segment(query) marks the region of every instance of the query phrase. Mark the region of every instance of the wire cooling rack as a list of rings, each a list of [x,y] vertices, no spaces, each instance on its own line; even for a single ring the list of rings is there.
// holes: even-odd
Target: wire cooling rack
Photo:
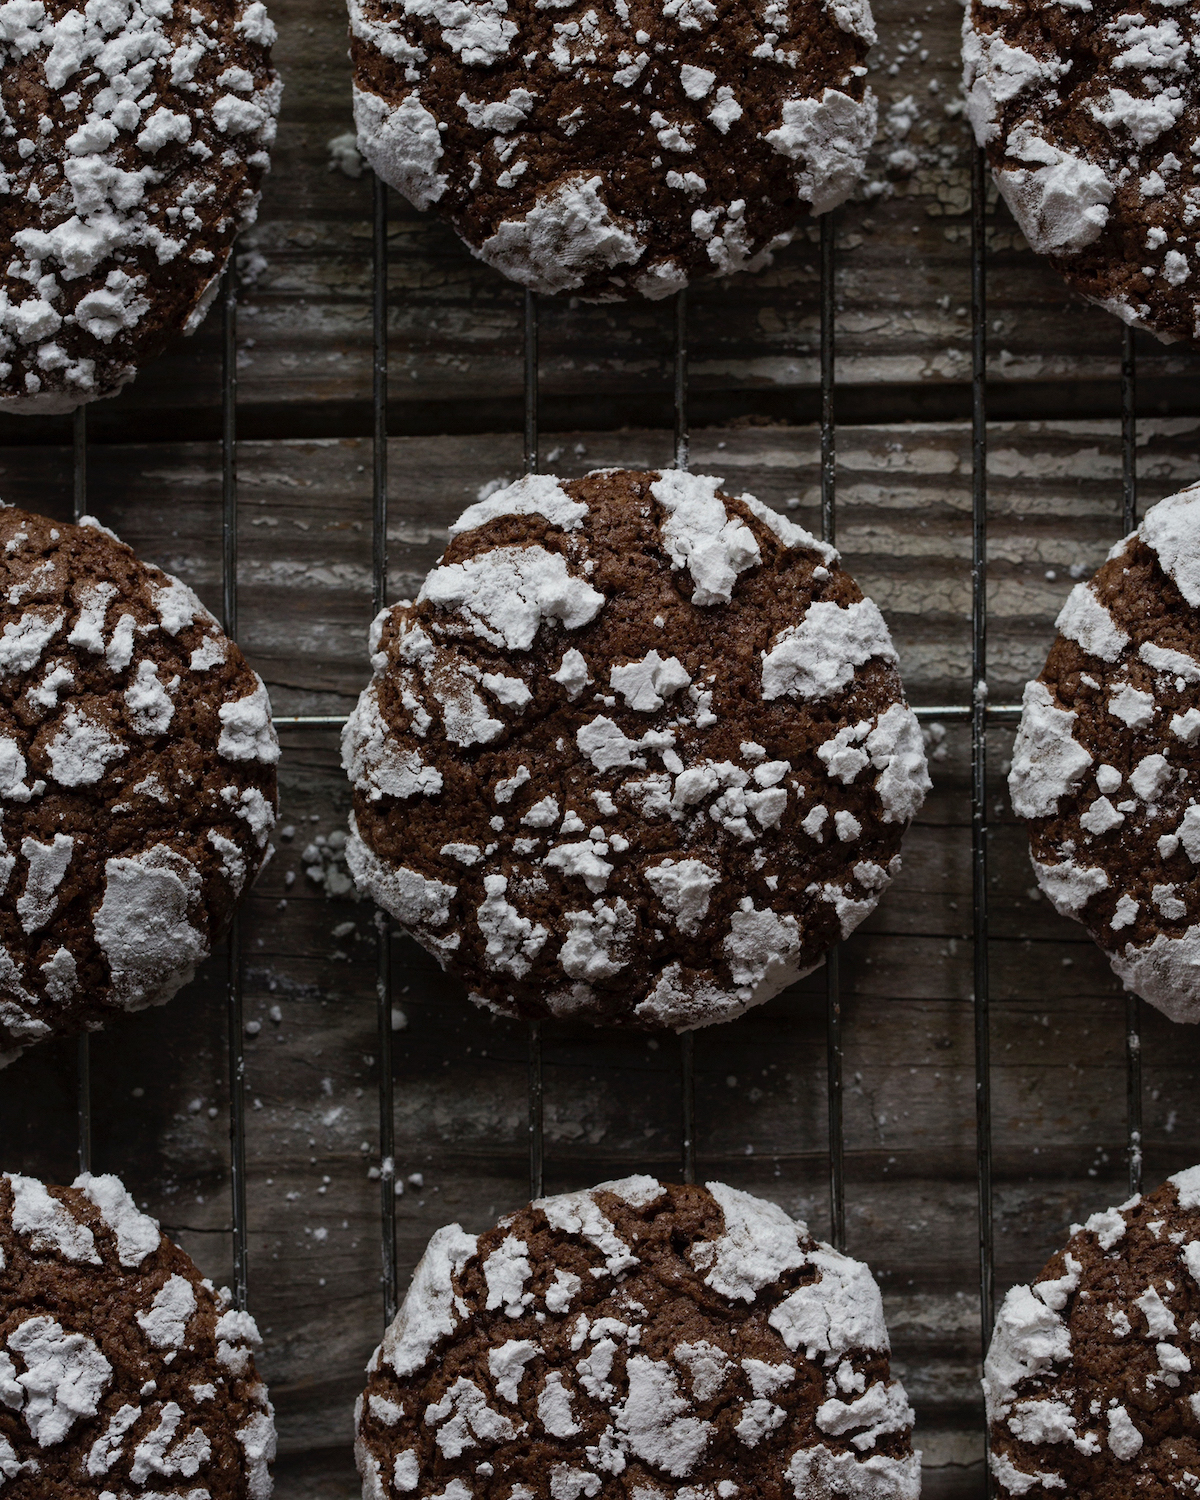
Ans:
[[[987,410],[986,241],[987,167],[983,152],[972,151],[970,240],[972,391],[971,695],[969,703],[914,706],[919,720],[970,722],[972,902],[980,1324],[982,1350],[988,1349],[994,1314],[994,1259],[988,938],[987,734],[990,725],[1017,721],[1019,705],[992,705],[987,693]],[[387,601],[388,190],[378,177],[373,182],[372,283],[373,376],[372,609],[377,614]],[[391,920],[381,911],[376,914],[381,1285],[384,1323],[392,1321],[398,1301],[391,957]],[[247,1306],[249,1284],[241,943],[236,916],[226,946],[226,978],[233,1294],[238,1309]],[[237,281],[232,259],[221,288],[222,624],[235,639],[238,623],[237,334]],[[836,544],[836,217],[830,212],[820,218],[820,521],[822,540]],[[843,1113],[843,1036],[838,947],[826,956],[826,985],[830,1239],[844,1250],[846,1212]],[[1127,1149],[1130,1193],[1140,1192],[1142,1173],[1141,1001],[1132,993],[1126,1000]],[[1122,497],[1125,534],[1137,525],[1136,372],[1132,330],[1124,329],[1121,365]],[[538,297],[527,291],[524,304],[524,469],[529,474],[539,469]],[[541,1025],[528,1026],[529,1181],[531,1197],[542,1196],[545,1160]],[[687,292],[675,295],[674,384],[675,464],[685,470],[689,460]],[[684,1182],[696,1179],[694,1034],[679,1036],[680,1166]],[[91,1170],[90,1041],[85,1033],[78,1043],[78,1155],[81,1170]],[[75,413],[73,435],[73,517],[87,512],[87,408]],[[277,728],[341,728],[341,716],[299,715],[276,718]]]

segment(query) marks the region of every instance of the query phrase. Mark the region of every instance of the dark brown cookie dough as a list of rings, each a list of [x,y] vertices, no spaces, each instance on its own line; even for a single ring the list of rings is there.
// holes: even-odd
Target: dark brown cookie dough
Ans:
[[[636,1176],[532,1203],[477,1239],[453,1224],[433,1236],[400,1312],[368,1366],[370,1378],[358,1409],[358,1459],[365,1500],[436,1496],[447,1500],[819,1500],[917,1500],[921,1467],[910,1443],[913,1414],[900,1382],[889,1379],[888,1340],[879,1293],[868,1267],[817,1242],[776,1205],[716,1183],[683,1187]]]
[[[1168,0],[1146,7],[1120,0],[971,0],[964,22],[964,88],[976,139],[986,150],[999,188],[1033,250],[1046,255],[1075,288],[1129,325],[1148,329],[1166,341],[1198,339],[1200,200],[1192,173],[1200,113],[1193,55],[1196,8]]]
[[[176,334],[197,328],[214,296],[236,232],[254,221],[282,88],[268,58],[275,31],[260,0],[88,0],[15,0],[0,12],[0,410],[21,413],[58,413],[117,391]]]
[[[1000,1309],[985,1366],[984,1386],[991,1429],[991,1466],[1003,1494],[1041,1500],[1085,1497],[1089,1500],[1171,1500],[1198,1492],[1200,1485],[1200,1167],[1176,1174],[1154,1193],[1090,1217],[1031,1284],[1011,1288]]]
[[[759,269],[805,215],[828,211],[852,192],[875,132],[876,105],[864,82],[866,53],[875,36],[868,0],[666,0],[623,0],[601,7],[577,0],[349,0],[358,144],[373,168],[421,209],[436,205],[476,256],[514,280],[540,293],[571,291],[596,300],[667,296],[698,276]]]
[[[0,510],[0,1068],[24,1046],[53,1032],[98,1028],[108,1014],[163,1002],[180,989],[227,925],[238,897],[263,864],[275,812],[277,746],[265,687],[188,587],[135,555],[100,524],[64,525],[8,507]]]
[[[349,864],[358,881],[489,1008],[526,1017],[569,1015],[605,1023],[688,1028],[731,1018],[806,973],[871,911],[898,866],[899,839],[929,786],[919,730],[904,695],[883,616],[839,566],[836,553],[751,497],[722,495],[719,480],[674,472],[611,470],[564,482],[531,476],[466,511],[417,600],[381,613],[371,633],[375,674],[344,731],[343,760],[356,787]]]
[[[1083,922],[1126,986],[1178,1021],[1200,1021],[1200,667],[1200,487],[1160,501],[1089,582],[1075,587],[1057,621],[1060,632],[1039,679],[1027,686],[1009,781],[1014,810],[1029,821],[1032,857],[1039,884],[1060,912]]]
[[[143,1495],[212,1500],[267,1500],[271,1492],[270,1462],[276,1449],[272,1407],[255,1371],[251,1349],[262,1344],[252,1317],[231,1309],[228,1291],[215,1292],[186,1254],[160,1233],[157,1222],[139,1211],[116,1176],[81,1175],[71,1187],[47,1187],[26,1176],[0,1174],[0,1484],[6,1500],[132,1500]]]

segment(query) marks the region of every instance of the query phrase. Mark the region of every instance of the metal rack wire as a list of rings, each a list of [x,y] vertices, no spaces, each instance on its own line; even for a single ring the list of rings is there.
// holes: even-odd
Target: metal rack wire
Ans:
[[[90,1172],[92,1164],[92,1122],[90,1036],[85,1030],[77,1039],[77,1154],[80,1173]],[[87,511],[87,407],[82,405],[74,411],[72,437],[72,519],[76,524]]]

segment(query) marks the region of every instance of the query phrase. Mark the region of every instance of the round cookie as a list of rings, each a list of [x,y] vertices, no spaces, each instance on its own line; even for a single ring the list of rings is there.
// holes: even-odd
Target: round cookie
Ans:
[[[356,1450],[365,1500],[437,1496],[447,1500],[787,1500],[917,1500],[921,1457],[911,1447],[913,1413],[900,1382],[889,1379],[888,1338],[879,1291],[868,1267],[818,1242],[776,1205],[722,1185],[667,1186],[646,1175],[530,1203],[478,1238],[452,1224],[434,1234],[398,1316],[370,1361],[368,1385],[358,1405]]]
[[[1013,808],[1029,822],[1032,860],[1039,885],[1059,912],[1084,923],[1125,985],[1177,1021],[1200,1021],[1200,696],[1200,488],[1192,487],[1153,506],[1136,532],[1117,545],[1090,583],[1076,585],[1056,622],[1060,632],[1038,681],[1027,684],[1009,779]]]
[[[870,912],[898,867],[899,840],[929,786],[919,729],[906,702],[883,617],[839,565],[836,552],[753,498],[723,495],[718,479],[671,471],[604,470],[570,482],[530,476],[469,509],[451,529],[451,543],[416,599],[380,613],[371,631],[373,677],[344,730],[343,761],[356,787],[347,862],[359,883],[472,991],[474,1000],[509,1016],[574,1016],[601,1023],[685,1029],[731,1018],[805,974]]]
[[[1083,1495],[1095,1500],[1166,1500],[1195,1493],[1200,1482],[1200,1166],[1175,1174],[1159,1189],[1073,1226],[1067,1247],[1053,1257],[1032,1284],[1011,1288],[1000,1308],[985,1365],[984,1387],[991,1433],[990,1462],[1002,1494],[1041,1500]]]
[[[376,172],[421,210],[436,205],[477,258],[538,293],[574,292],[593,300],[668,296],[699,276],[760,269],[790,237],[799,219],[833,209],[853,191],[875,132],[876,103],[864,82],[866,53],[875,36],[868,0],[769,0],[765,7],[742,0],[623,0],[599,9],[586,0],[478,0],[468,5],[433,6],[426,0],[349,0],[355,115],[360,149]]]
[[[118,390],[177,333],[195,331],[214,297],[236,233],[254,221],[282,88],[268,58],[275,31],[260,0],[123,0],[118,5],[66,0],[16,0],[0,13],[0,372],[0,410],[24,414],[60,413]]]
[[[1200,338],[1197,326],[1197,223],[1200,218],[1192,180],[1193,144],[1200,129],[1200,95],[1191,58],[1197,23],[1194,7],[1163,1],[1149,9],[1121,0],[1064,0],[1060,5],[1031,0],[970,0],[964,20],[964,88],[977,142],[986,149],[997,185],[1034,252],[1045,254],[1075,288],[1129,325],[1150,330],[1165,341]]]
[[[27,1176],[0,1174],[0,1479],[6,1500],[45,1500],[52,1495],[84,1500],[168,1494],[180,1500],[268,1500],[272,1486],[269,1467],[276,1445],[272,1407],[255,1371],[251,1349],[262,1344],[252,1317],[231,1309],[228,1291],[215,1292],[186,1254],[160,1233],[157,1222],[139,1211],[118,1178],[83,1173],[71,1187],[48,1187]]]
[[[189,588],[136,555],[94,519],[75,527],[4,507],[0,523],[0,1068],[27,1044],[55,1032],[97,1029],[110,1014],[164,1002],[186,982],[230,920],[237,898],[264,862],[275,813],[278,750],[265,687]]]

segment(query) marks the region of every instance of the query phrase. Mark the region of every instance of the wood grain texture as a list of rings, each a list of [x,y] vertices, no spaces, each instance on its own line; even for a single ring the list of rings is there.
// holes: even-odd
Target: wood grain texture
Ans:
[[[267,1337],[263,1363],[280,1416],[280,1500],[347,1500],[358,1493],[349,1449],[352,1405],[380,1326],[374,928],[367,906],[312,879],[306,846],[345,829],[349,798],[331,732],[286,730],[276,855],[251,897],[244,924],[248,1072],[252,1306]],[[273,0],[286,93],[275,167],[256,228],[242,240],[241,409],[241,639],[281,714],[345,714],[365,679],[370,601],[370,182],[330,170],[328,142],[351,128],[343,9],[334,0]],[[838,430],[839,538],[847,563],[888,616],[914,703],[964,703],[969,664],[970,434],[963,422],[969,373],[968,140],[957,102],[959,6],[883,2],[873,70],[882,123],[865,193],[839,214],[838,367],[841,412],[858,420]],[[906,842],[903,877],[844,950],[849,1248],[871,1262],[884,1288],[896,1364],[917,1407],[931,1500],[974,1500],[983,1493],[978,1376],[968,735],[951,722],[928,727],[935,790]],[[1069,586],[1099,563],[1120,531],[1119,325],[1077,299],[1027,250],[994,193],[989,218],[990,376],[993,410],[1020,418],[990,428],[991,701],[1013,701],[1042,661]],[[1003,786],[1011,730],[990,736],[993,1050],[998,1290],[1036,1272],[1072,1222],[1125,1196],[1124,1001],[1101,955],[1039,897]],[[520,473],[520,298],[435,222],[391,199],[391,420],[391,472],[390,597],[411,595],[441,550],[448,522],[488,484]],[[396,1133],[404,1194],[396,1200],[402,1281],[435,1228],[454,1218],[476,1231],[527,1197],[525,1031],[477,1012],[412,944],[395,941]],[[228,1279],[230,1262],[222,954],[167,1008],[126,1019],[94,1040],[96,1167],[117,1170],[213,1277]],[[818,320],[816,235],[809,227],[766,273],[696,288],[692,313],[693,463],[816,527],[819,483],[815,401]],[[219,401],[218,329],[212,321],[91,417],[91,508],[150,559],[185,577],[214,608],[220,597],[220,453],[211,436]],[[700,1171],[772,1197],[825,1233],[828,1222],[823,975],[819,973],[740,1021],[696,1037]],[[563,300],[542,307],[543,465],[572,476],[597,466],[669,463],[671,311],[661,306],[590,307]],[[677,1044],[556,1025],[545,1027],[547,1173],[551,1191],[638,1169],[677,1175],[680,1100]],[[37,1048],[2,1076],[0,1162],[59,1181],[74,1175],[74,1049]],[[1140,341],[1142,505],[1200,475],[1195,357]],[[1144,1041],[1148,1183],[1200,1157],[1200,1047],[1195,1033],[1147,1012]],[[62,423],[0,419],[0,495],[65,518],[71,479]]]

